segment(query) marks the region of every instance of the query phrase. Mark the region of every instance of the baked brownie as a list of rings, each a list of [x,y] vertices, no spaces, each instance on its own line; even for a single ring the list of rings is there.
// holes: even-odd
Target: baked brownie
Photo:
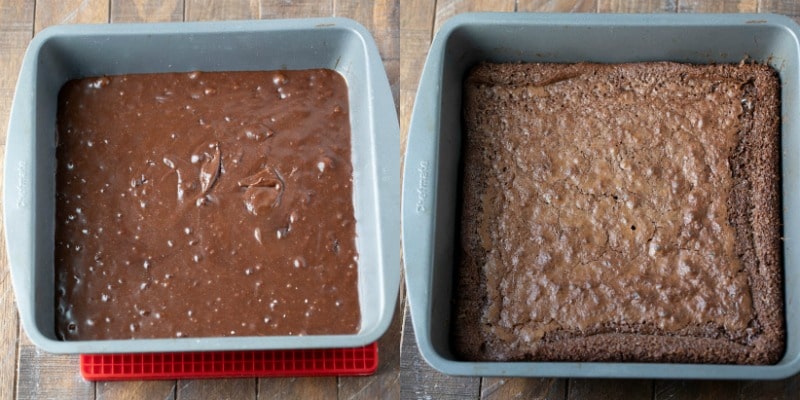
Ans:
[[[468,360],[554,360],[769,364],[779,361],[785,346],[782,281],[779,150],[779,80],[773,68],[759,64],[697,65],[661,62],[622,64],[480,64],[469,72],[464,85],[462,201],[452,335],[456,355]]]

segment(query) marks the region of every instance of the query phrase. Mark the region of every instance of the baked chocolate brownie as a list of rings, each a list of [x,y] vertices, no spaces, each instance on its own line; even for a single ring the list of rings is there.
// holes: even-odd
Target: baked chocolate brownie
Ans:
[[[785,346],[780,200],[779,140],[780,84],[775,70],[760,64],[699,65],[653,62],[624,64],[480,64],[467,73],[463,97],[463,173],[452,335],[455,354],[467,360],[557,360],[769,364],[779,361]]]

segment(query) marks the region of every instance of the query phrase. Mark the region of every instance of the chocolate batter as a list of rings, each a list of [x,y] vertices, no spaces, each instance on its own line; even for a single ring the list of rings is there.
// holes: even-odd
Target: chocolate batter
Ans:
[[[271,335],[354,334],[360,326],[350,152],[350,131],[346,81],[332,70],[178,73],[97,77],[70,81],[60,90],[58,114],[56,245],[57,333],[64,340]]]

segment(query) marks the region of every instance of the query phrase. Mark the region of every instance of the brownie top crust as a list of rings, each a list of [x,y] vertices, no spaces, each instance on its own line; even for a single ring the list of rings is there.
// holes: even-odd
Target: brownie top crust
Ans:
[[[778,146],[779,85],[775,71],[764,65],[690,65],[664,62],[625,64],[480,64],[469,73],[464,86],[465,137],[461,221],[461,246],[454,334],[456,352],[469,359],[538,359],[764,363],[776,362],[783,350],[783,302],[781,288]],[[647,336],[642,345],[628,351],[623,344],[634,336]]]

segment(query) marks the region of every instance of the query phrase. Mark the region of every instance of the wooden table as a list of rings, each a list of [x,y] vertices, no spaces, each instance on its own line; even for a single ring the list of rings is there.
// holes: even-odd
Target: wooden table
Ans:
[[[587,379],[507,379],[451,377],[437,373],[427,365],[418,353],[409,315],[406,309],[401,354],[401,398],[452,399],[505,399],[509,398],[530,399],[538,398],[557,399],[693,399],[780,399],[785,398],[800,399],[800,376],[776,382],[732,381],[595,380]],[[773,12],[791,16],[800,22],[800,1],[792,0],[538,0],[402,0],[400,21],[401,39],[400,98],[401,137],[405,140],[419,76],[433,35],[447,19],[459,13],[478,11],[533,12],[734,12]]]
[[[194,398],[210,399],[335,398],[393,399],[400,398],[464,399],[545,398],[561,399],[598,398],[647,398],[670,399],[695,398],[739,398],[746,399],[791,398],[800,399],[800,377],[774,382],[733,381],[729,382],[628,380],[505,379],[448,377],[435,372],[419,357],[402,292],[393,324],[379,343],[381,362],[377,375],[363,378],[234,379],[89,383],[79,378],[77,357],[51,355],[37,349],[27,338],[19,324],[8,272],[4,245],[0,247],[0,400],[10,398],[97,398],[101,399]],[[332,15],[350,17],[364,24],[376,37],[397,103],[399,97],[403,150],[417,82],[433,34],[447,18],[461,12],[487,10],[503,11],[626,12],[775,12],[800,17],[800,5],[788,0],[743,0],[739,1],[663,0],[628,1],[624,0],[387,0],[253,0],[245,1],[169,0],[162,2],[138,0],[66,0],[0,0],[0,158],[5,150],[5,133],[12,95],[24,50],[33,34],[50,25],[65,23],[97,23],[271,18]]]
[[[0,379],[0,399],[20,398],[83,399],[222,399],[327,398],[356,399],[399,398],[399,359],[402,307],[398,306],[395,319],[388,332],[379,342],[380,362],[378,373],[369,377],[193,380],[110,382],[94,383],[84,381],[79,375],[78,357],[51,355],[40,350],[31,343],[19,325],[4,246],[0,247]],[[5,141],[9,110],[24,50],[34,34],[48,26],[57,24],[219,20],[230,19],[264,19],[320,16],[342,16],[357,20],[371,31],[376,40],[391,82],[396,105],[398,101],[399,61],[399,0],[303,0],[297,1],[275,0],[214,1],[208,0],[168,0],[164,1],[136,0],[0,0],[0,148],[0,154],[5,154]]]

